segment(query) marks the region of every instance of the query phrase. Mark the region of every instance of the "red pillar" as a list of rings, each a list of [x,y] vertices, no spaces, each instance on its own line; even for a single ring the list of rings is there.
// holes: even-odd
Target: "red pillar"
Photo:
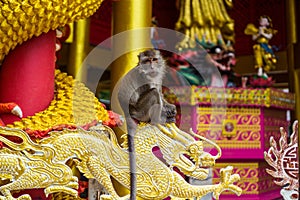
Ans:
[[[55,44],[56,38],[55,31],[51,31],[38,37],[34,37],[21,45],[17,47],[6,56],[4,61],[0,70],[0,102],[15,102],[20,106],[23,112],[23,117],[34,115],[34,114],[47,108],[53,98],[54,92],[55,55]],[[20,119],[18,117],[11,115],[2,115],[1,118],[6,125]]]

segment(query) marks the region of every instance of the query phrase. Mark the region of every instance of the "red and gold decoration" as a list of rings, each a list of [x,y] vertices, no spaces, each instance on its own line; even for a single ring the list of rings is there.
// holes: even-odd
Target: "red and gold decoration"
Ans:
[[[0,101],[4,106],[0,115],[4,125],[12,127],[16,126],[26,131],[30,136],[32,140],[36,141],[45,137],[49,137],[48,132],[73,127],[72,122],[68,116],[72,111],[62,111],[57,112],[50,104],[58,105],[62,98],[55,93],[61,91],[60,95],[65,95],[61,86],[55,85],[55,75],[56,59],[55,55],[57,48],[56,44],[57,32],[55,30],[71,22],[90,16],[100,5],[102,1],[88,0],[90,1],[70,1],[26,0],[8,0],[0,2],[0,60],[1,64],[0,75]],[[31,195],[32,198],[46,199],[44,192],[33,188],[23,192]],[[109,117],[107,111],[99,104],[94,109],[101,109],[94,113],[101,112],[101,118],[108,121]],[[2,180],[1,187],[14,177],[1,173]],[[11,108],[10,104],[6,104],[6,102],[13,102],[17,104],[20,109]],[[18,137],[8,137],[13,142],[20,142]],[[90,121],[83,126],[87,126],[95,122]],[[12,114],[6,110],[7,105],[12,112]],[[4,155],[5,150],[1,148],[1,155]],[[15,163],[15,167],[23,167]],[[69,107],[62,105],[63,109]],[[97,121],[96,115],[92,116]],[[69,77],[69,82],[73,79]],[[13,124],[19,122],[19,124]]]
[[[184,104],[188,104],[193,106],[198,105],[204,105],[208,106],[215,103],[220,105],[243,106],[251,106],[268,107],[273,107],[285,109],[294,109],[295,103],[295,95],[291,93],[286,93],[274,88],[253,89],[237,88],[214,88],[191,86],[193,87],[173,87],[168,90],[164,92],[167,99],[172,103],[177,104],[179,103]]]
[[[268,140],[272,134],[278,140],[280,133],[277,127],[287,127],[289,123],[286,117],[286,111],[294,109],[295,103],[295,96],[290,93],[285,93],[279,90],[271,88],[259,89],[231,88],[221,88],[199,87],[194,86],[190,87],[178,87],[170,88],[165,94],[168,100],[178,105],[181,115],[178,121],[180,127],[184,130],[190,129],[190,127],[200,135],[212,140],[222,148],[222,158],[216,164],[217,168],[229,165],[234,167],[235,172],[239,174],[242,180],[237,183],[244,190],[240,199],[263,199],[276,198],[280,197],[280,187],[275,184],[272,177],[268,175],[265,169],[268,166],[264,159],[264,153],[270,146]],[[218,180],[214,178],[219,176],[217,169],[213,169],[213,182]],[[225,199],[239,198],[226,193],[223,197]],[[208,148],[213,153],[213,149]]]
[[[65,128],[70,128],[79,126],[85,129],[95,125],[98,121],[102,121],[105,124],[115,126],[121,123],[118,115],[110,111],[107,111],[103,105],[99,102],[92,92],[87,89],[82,83],[73,79],[73,77],[56,70],[55,81],[55,95],[48,108],[40,112],[35,113],[34,115],[23,118],[19,121],[7,125],[7,127],[21,129],[25,131],[30,135],[37,138],[42,138],[47,136],[48,132]]]
[[[0,103],[0,114],[12,114],[17,116],[21,118],[23,117],[23,114],[21,108],[15,103]],[[3,122],[0,117],[0,126],[5,126],[4,122]]]
[[[70,31],[66,24],[90,17],[99,7],[104,0],[78,0],[74,1],[42,0],[6,0],[0,2],[0,127],[0,199],[7,200],[54,199],[82,199],[88,197],[82,195],[89,187],[87,179],[98,181],[108,193],[98,197],[105,199],[125,199],[130,195],[120,195],[120,188],[113,183],[111,177],[128,189],[130,185],[128,147],[126,143],[120,144],[112,127],[122,124],[121,116],[105,108],[85,85],[66,73],[56,69],[56,51],[62,47],[57,38],[65,39],[60,30]],[[281,186],[283,196],[293,193],[288,197],[299,198],[297,143],[298,123],[294,124],[291,139],[288,144],[286,132],[281,128],[281,138],[278,137],[278,127],[287,127],[286,110],[294,110],[294,95],[269,88],[254,89],[236,88],[211,88],[194,86],[190,88],[171,88],[176,96],[166,93],[167,98],[173,103],[181,102],[181,129],[192,129],[197,133],[180,130],[175,124],[152,125],[148,124],[139,124],[135,139],[138,169],[137,186],[138,199],[159,199],[200,198],[211,192],[215,199],[231,199],[237,196],[264,199],[271,197],[277,198]],[[178,50],[194,48],[201,39],[206,44],[229,44],[228,47],[234,43],[234,22],[227,13],[225,6],[233,6],[230,0],[213,0],[209,3],[205,0],[179,0],[180,15],[175,29],[184,32],[191,40],[185,39],[178,44]],[[115,34],[132,29],[150,26],[151,12],[151,1],[143,0],[119,1],[107,2],[112,8],[115,21],[113,25]],[[258,68],[263,68],[266,73],[276,63],[271,53],[262,51],[270,38],[258,37],[255,54]],[[113,85],[132,66],[132,62],[136,56],[132,54],[119,58],[112,67]],[[184,178],[176,172],[177,168],[184,175],[201,180],[208,178],[209,168],[213,169],[213,183],[199,186],[194,186],[186,182]],[[148,36],[138,35],[139,41],[128,40],[128,47],[132,48],[138,43],[148,43]],[[72,58],[76,65],[70,67],[77,72],[85,51],[79,56]],[[161,161],[153,153],[153,146],[158,146],[165,160]],[[79,40],[86,39],[85,33],[75,39],[74,46],[85,43]],[[83,31],[88,25],[88,21],[82,21],[77,24]],[[271,27],[267,27],[263,33],[276,33]],[[258,34],[261,30],[252,28],[253,33]],[[266,170],[267,162],[273,169]],[[145,12],[134,13],[138,8]],[[273,182],[273,177],[282,179]],[[270,62],[262,64],[265,58]],[[119,139],[126,139],[126,134]],[[119,64],[125,67],[120,70]],[[276,143],[279,138],[279,149]],[[132,12],[128,16],[128,8]],[[266,142],[271,137],[270,144]],[[220,63],[213,63],[221,67]]]
[[[131,187],[130,182],[128,148],[125,143],[121,146],[118,142],[115,132],[109,127],[121,124],[122,120],[119,115],[107,110],[83,84],[72,77],[56,69],[56,52],[61,47],[57,42],[57,38],[62,37],[60,28],[71,22],[86,18],[95,12],[102,2],[97,0],[78,1],[34,0],[9,0],[0,2],[0,41],[0,59],[2,63],[0,74],[0,112],[9,114],[0,115],[4,126],[0,128],[0,140],[2,144],[0,151],[1,170],[0,199],[7,200],[22,199],[26,200],[35,199],[80,199],[78,193],[82,194],[88,186],[86,181],[78,180],[83,176],[89,179],[96,179],[110,194],[100,196],[104,199],[123,199],[127,197],[120,197],[111,180],[112,177],[127,188]],[[217,200],[224,190],[230,190],[237,195],[241,195],[241,189],[233,184],[239,180],[239,175],[232,174],[233,168],[229,166],[220,170],[220,181],[216,184],[201,186],[193,186],[187,183],[178,173],[170,168],[175,167],[188,176],[200,179],[205,179],[209,173],[207,167],[213,167],[216,159],[220,158],[221,150],[218,145],[203,137],[182,131],[173,124],[158,125],[140,124],[135,137],[138,172],[137,193],[139,197],[147,199],[162,199],[170,196],[174,198],[186,198],[201,197],[211,192]],[[168,165],[157,158],[152,151],[153,146],[158,144],[167,159]],[[219,154],[213,155],[203,150],[206,145],[213,145]],[[133,11],[138,5],[147,7],[139,1],[130,1]],[[114,8],[121,8],[129,4],[115,1]],[[134,29],[136,20],[131,19],[130,23]],[[142,26],[145,22],[143,17],[138,19]],[[23,118],[14,117],[11,113]],[[16,104],[5,103],[14,101]]]
[[[253,87],[269,87],[274,84],[274,80],[267,75],[268,72],[275,69],[277,63],[277,59],[274,52],[273,47],[269,43],[269,42],[277,32],[277,30],[273,29],[273,25],[272,21],[270,17],[266,15],[262,15],[259,19],[259,25],[258,29],[253,23],[248,24],[244,31],[245,35],[251,35],[256,44],[253,45],[254,61],[255,65],[254,68],[257,69],[257,75],[250,78],[250,85]]]
[[[269,194],[277,190],[278,192],[279,187],[273,182],[273,178],[267,174],[266,170],[267,164],[263,162],[258,163],[256,162],[227,162],[225,163],[216,163],[216,167],[213,171],[214,177],[218,177],[219,173],[218,172],[218,168],[222,168],[230,163],[234,168],[234,172],[240,175],[241,179],[237,184],[238,186],[242,188],[243,192],[242,197],[236,199],[250,199],[256,196],[262,199],[269,199],[263,196],[265,194]],[[233,196],[228,192],[224,192],[224,198],[229,199]],[[213,177],[213,182],[217,181],[217,179]]]

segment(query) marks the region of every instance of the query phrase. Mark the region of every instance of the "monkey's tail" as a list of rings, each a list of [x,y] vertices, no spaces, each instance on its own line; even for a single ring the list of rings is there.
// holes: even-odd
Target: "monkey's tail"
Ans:
[[[128,135],[127,139],[128,141],[129,160],[130,168],[130,200],[136,200],[136,191],[137,187],[136,172],[136,154],[135,150],[134,137],[136,133],[136,130],[137,126],[133,119],[131,117],[127,117],[126,120]]]

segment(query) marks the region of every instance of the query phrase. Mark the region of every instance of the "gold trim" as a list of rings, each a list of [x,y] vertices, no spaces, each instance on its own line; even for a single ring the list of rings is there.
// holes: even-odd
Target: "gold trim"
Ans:
[[[255,142],[247,141],[235,141],[231,142],[223,141],[218,140],[218,141],[215,142],[222,148],[237,149],[260,149],[261,147],[261,143],[259,142],[253,141]]]
[[[196,106],[194,105],[209,106],[217,107],[226,106],[243,106],[268,107],[275,107],[277,108],[293,110],[295,106],[295,95],[291,93],[286,93],[280,90],[272,88],[262,89],[255,89],[233,88],[210,88],[198,86],[193,86],[191,87],[180,87],[170,88],[170,90],[175,91],[177,95],[180,99],[180,103],[188,103],[189,105]],[[174,98],[170,93],[170,99]],[[166,95],[167,100],[169,95]],[[191,90],[191,93],[187,92]]]

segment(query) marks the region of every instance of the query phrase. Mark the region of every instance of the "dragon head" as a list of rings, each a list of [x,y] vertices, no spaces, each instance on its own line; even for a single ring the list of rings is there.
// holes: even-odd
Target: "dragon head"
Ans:
[[[215,165],[215,162],[216,158],[210,154],[206,152],[204,152],[203,147],[203,141],[195,141],[195,142],[188,146],[187,149],[187,153],[191,160],[194,161],[196,166],[209,167],[211,167]]]
[[[51,30],[55,30],[57,28],[80,19],[86,18],[93,14],[100,5],[103,0],[1,0],[0,5],[0,61],[13,49],[18,45],[28,40],[34,36],[38,36]]]
[[[186,175],[201,180],[207,178],[209,172],[208,168],[209,168],[215,165],[215,160],[221,157],[221,151],[220,147],[211,141],[207,139],[192,132],[188,133],[182,131],[174,124],[167,124],[164,126],[159,125],[158,127],[162,132],[173,140],[172,145],[165,147],[169,150],[167,151],[162,150],[164,154],[164,157],[171,167],[176,167],[182,172]],[[214,156],[204,150],[204,142],[216,148],[218,152],[218,154]],[[195,140],[196,137],[200,140]]]
[[[187,146],[185,151],[182,152],[179,156],[177,160],[177,162],[173,163],[173,166],[176,167],[186,175],[200,180],[206,179],[209,173],[209,168],[215,165],[216,156],[211,155],[211,154],[204,151],[203,142],[204,141],[194,141],[194,142]]]

